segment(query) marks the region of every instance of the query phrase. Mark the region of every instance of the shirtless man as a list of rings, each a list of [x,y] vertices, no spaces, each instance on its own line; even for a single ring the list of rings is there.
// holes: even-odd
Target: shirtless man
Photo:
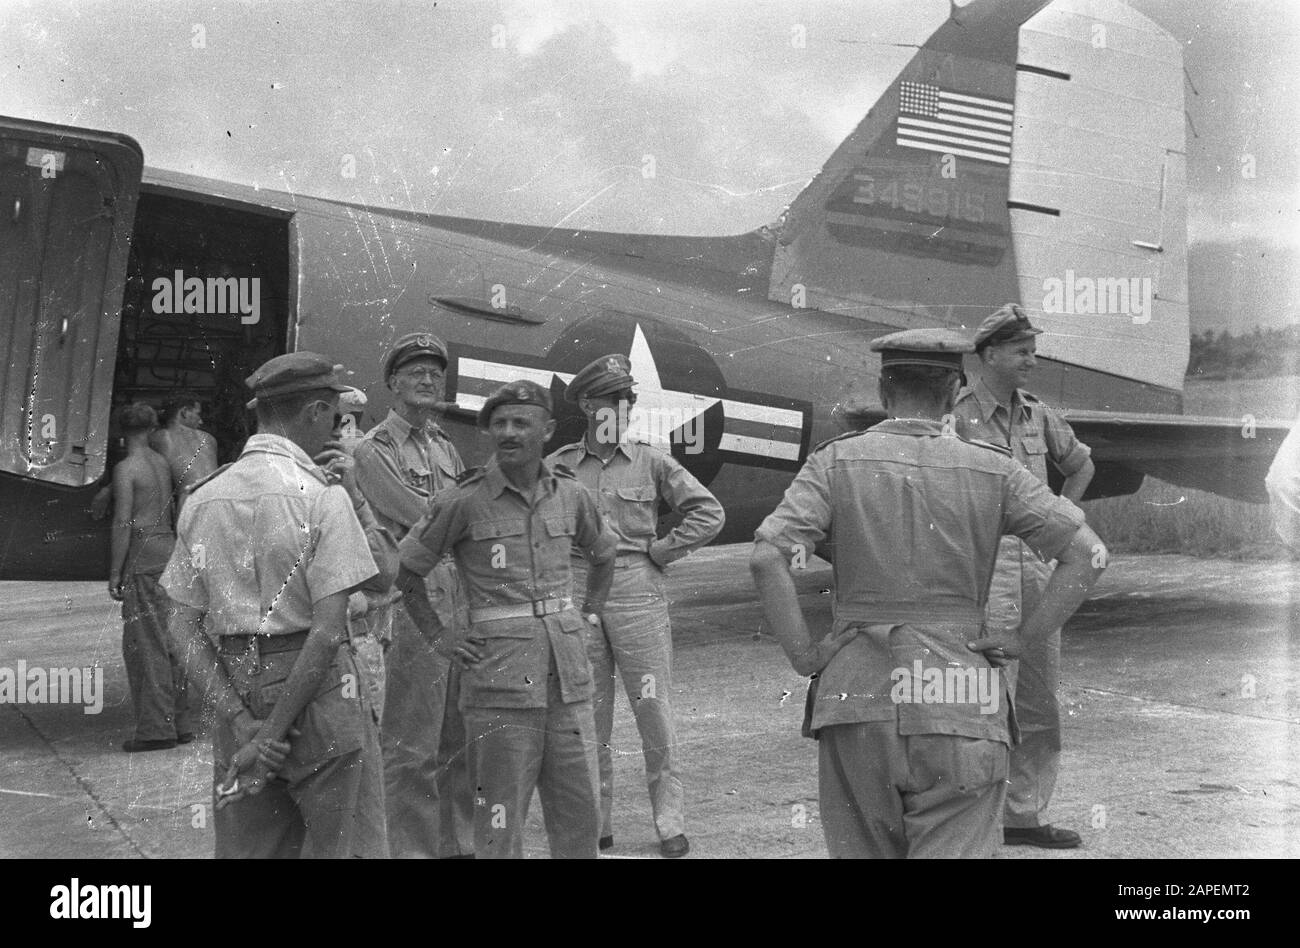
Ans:
[[[202,422],[201,403],[195,392],[183,391],[172,394],[164,404],[166,426],[151,433],[148,446],[163,457],[168,465],[177,517],[185,496],[185,489],[206,477],[217,468],[217,451],[214,437],[198,429]],[[94,520],[101,520],[106,516],[113,498],[112,486],[109,484],[100,489],[92,500],[89,512]]]
[[[167,460],[149,447],[149,437],[158,420],[152,407],[137,401],[122,408],[118,419],[126,442],[127,456],[114,467],[112,478],[113,510],[109,591],[110,598],[123,603],[123,655],[136,715],[134,736],[122,745],[126,752],[162,750],[193,740],[184,679],[175,649],[170,644],[167,622],[169,598],[158,582],[175,544],[171,515],[172,477]]]
[[[176,498],[178,516],[186,488],[204,478],[218,467],[216,443],[212,436],[200,430],[202,412],[200,400],[194,392],[183,391],[172,394],[164,404],[166,420],[165,427],[154,431],[149,440],[150,447],[164,457],[170,469],[173,491]]]

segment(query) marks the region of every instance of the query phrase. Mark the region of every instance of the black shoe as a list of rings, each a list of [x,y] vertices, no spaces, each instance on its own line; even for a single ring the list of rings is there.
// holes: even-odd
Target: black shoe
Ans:
[[[177,745],[185,745],[195,741],[195,734],[191,732],[184,733],[178,734],[176,741]]]
[[[614,837],[611,835],[600,837],[598,845],[601,851],[607,850],[612,848],[614,844]]]
[[[171,749],[177,746],[177,741],[173,739],[145,740],[130,739],[122,744],[122,750],[128,753],[145,752],[150,751]]]
[[[1050,825],[1023,828],[1009,827],[1004,828],[1004,845],[1029,845],[1052,849],[1066,849],[1079,847],[1082,841],[1079,834],[1071,830],[1058,828]]]
[[[687,837],[683,834],[678,835],[661,841],[661,855],[666,858],[677,858],[686,855],[689,850],[689,843]]]

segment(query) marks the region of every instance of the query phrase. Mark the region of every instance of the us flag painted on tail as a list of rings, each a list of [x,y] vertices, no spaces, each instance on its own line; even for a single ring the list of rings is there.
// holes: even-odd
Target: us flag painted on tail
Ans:
[[[900,84],[899,111],[896,130],[896,142],[899,146],[949,154],[1002,165],[1009,165],[1014,106],[1009,102],[950,91],[933,84],[905,81]]]

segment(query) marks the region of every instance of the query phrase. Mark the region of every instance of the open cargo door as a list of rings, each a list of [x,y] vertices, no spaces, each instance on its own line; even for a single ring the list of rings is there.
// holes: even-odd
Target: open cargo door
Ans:
[[[6,357],[0,364],[0,471],[72,487],[90,484],[103,474],[125,271],[143,164],[141,147],[127,136],[0,117],[0,345]]]

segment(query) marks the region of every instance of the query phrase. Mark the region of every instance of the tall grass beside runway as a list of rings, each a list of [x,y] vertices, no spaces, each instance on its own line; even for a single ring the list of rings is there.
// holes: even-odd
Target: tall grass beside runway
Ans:
[[[1191,555],[1257,559],[1290,556],[1273,531],[1269,507],[1227,499],[1211,493],[1183,488],[1148,477],[1139,491],[1132,495],[1083,503],[1089,523],[1115,553],[1182,553]],[[1186,414],[1240,419],[1249,414],[1258,419],[1293,420],[1300,409],[1300,374],[1267,378],[1219,379],[1187,378],[1184,390],[1184,405]]]
[[[1210,493],[1178,487],[1149,477],[1134,495],[1086,502],[1082,505],[1089,523],[1114,553],[1181,553],[1202,556],[1259,559],[1288,555],[1273,531],[1269,507],[1225,498]]]

